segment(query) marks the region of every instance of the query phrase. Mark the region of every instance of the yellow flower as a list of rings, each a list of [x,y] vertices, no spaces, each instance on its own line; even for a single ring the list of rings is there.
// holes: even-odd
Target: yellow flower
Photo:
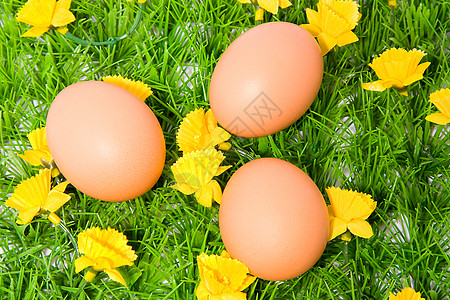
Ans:
[[[400,95],[407,96],[406,86],[423,78],[423,74],[424,72],[430,64],[430,62],[419,64],[421,59],[427,54],[423,52],[415,49],[410,51],[400,48],[399,49],[393,48],[385,51],[369,65],[375,72],[380,79],[378,81],[367,83],[363,83],[362,87],[367,90],[376,91],[384,91],[385,89],[393,87],[399,90]]]
[[[388,3],[388,5],[393,7],[397,7],[397,1],[395,0],[389,0]]]
[[[33,150],[25,150],[24,154],[18,154],[18,156],[34,166],[41,166],[52,170],[52,176],[55,177],[59,175],[59,172],[54,163],[48,147],[46,135],[46,127],[42,127],[34,130],[27,135]]]
[[[373,234],[372,228],[366,220],[375,209],[377,202],[373,201],[370,195],[349,190],[342,190],[339,188],[331,187],[326,189],[331,205],[328,206],[328,210],[330,222],[330,235],[328,240],[332,240],[338,235],[346,233],[347,229],[352,233],[363,238],[370,238]],[[348,235],[342,236],[344,240],[349,240]]]
[[[433,103],[438,109],[439,109],[440,113],[434,113],[426,117],[426,120],[440,125],[445,125],[450,123],[450,88],[445,88],[431,94],[429,102]]]
[[[258,6],[256,11],[255,18],[256,21],[263,20],[264,12],[264,10],[268,11],[273,14],[277,14],[278,12],[278,7],[285,8],[286,8],[292,5],[292,3],[288,0],[238,0],[239,2],[244,4],[248,3],[252,3]]]
[[[137,96],[140,99],[144,101],[151,95],[153,94],[153,93],[150,87],[146,84],[140,81],[135,81],[125,78],[124,78],[120,75],[117,75],[113,76],[107,76],[102,78],[103,81],[114,84],[125,89],[130,92]]]
[[[425,298],[422,298],[420,292],[415,292],[415,290],[409,287],[408,287],[404,289],[396,295],[394,295],[391,293],[390,292],[389,299],[390,300],[425,300]]]
[[[177,142],[181,151],[185,154],[192,151],[210,149],[218,145],[220,149],[227,150],[232,146],[228,143],[224,141],[228,140],[231,136],[231,134],[217,126],[217,122],[211,110],[207,110],[206,115],[204,109],[200,108],[188,113],[181,123],[177,135]]]
[[[242,291],[255,281],[256,277],[249,275],[249,270],[243,263],[235,259],[231,259],[228,253],[224,250],[220,256],[216,255],[211,255],[209,256],[204,253],[197,257],[197,259],[201,281],[196,291],[197,298],[200,300],[228,300],[232,299],[237,300],[246,300],[246,294],[242,292]]]
[[[19,219],[16,223],[23,224],[28,224],[36,216],[40,214],[49,214],[48,218],[57,226],[61,220],[53,213],[68,201],[71,197],[63,192],[69,183],[66,181],[51,189],[51,169],[40,170],[39,174],[20,183],[16,188],[14,192],[11,196],[4,204],[10,207],[19,210]]]
[[[138,0],[138,3],[144,3],[148,0]],[[126,1],[130,2],[133,0],[128,0]]]
[[[61,0],[56,2],[56,0],[29,0],[19,11],[16,18],[19,21],[34,26],[20,37],[38,37],[49,30],[51,28],[56,28],[60,33],[65,34],[67,31],[66,25],[76,20],[75,19],[74,15],[69,11],[71,0]]]
[[[232,166],[219,166],[225,157],[221,152],[214,149],[209,149],[207,150],[195,151],[187,153],[177,160],[171,167],[175,179],[177,183],[169,187],[188,195],[195,193],[196,200],[203,206],[210,207],[213,199],[220,204],[222,196],[222,191],[218,182],[212,178],[221,174]]]
[[[318,12],[308,8],[306,11],[307,17],[310,24],[306,24],[300,25],[317,38],[321,49],[322,55],[326,54],[336,45],[340,47],[358,41],[358,38],[352,31],[356,26],[361,16],[358,10],[359,5],[355,1],[347,0],[319,0],[318,7]]]
[[[97,272],[104,271],[108,274],[111,279],[120,283],[126,286],[125,280],[116,268],[126,265],[132,265],[132,263],[137,257],[131,246],[127,245],[128,240],[124,234],[110,228],[103,230],[98,227],[94,227],[81,232],[78,236],[78,248],[80,253],[85,254],[75,260],[75,271],[78,273],[88,267],[90,267],[85,276],[85,280],[91,282],[95,276]]]

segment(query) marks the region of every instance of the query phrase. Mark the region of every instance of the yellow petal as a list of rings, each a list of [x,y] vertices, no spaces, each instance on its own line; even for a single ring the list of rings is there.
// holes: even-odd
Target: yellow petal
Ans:
[[[68,28],[65,26],[61,27],[56,28],[56,31],[62,34],[63,35],[64,35],[68,32]]]
[[[70,182],[69,181],[65,181],[61,183],[54,187],[53,190],[61,192],[64,192],[68,184],[70,184]]]
[[[56,4],[56,8],[52,19],[52,23],[51,24],[55,27],[61,27],[66,25],[74,21],[75,21],[75,16],[68,9],[61,7],[60,1]]]
[[[406,287],[400,292],[396,295],[394,295],[391,293],[390,292],[389,300],[425,300],[425,298],[422,298],[420,292],[417,292],[413,289],[409,287]]]
[[[46,129],[47,128],[43,127],[34,130],[27,134],[27,138],[28,138],[33,149],[47,151],[49,151],[46,134]]]
[[[278,10],[278,1],[276,0],[258,0],[258,5],[265,10],[273,14],[277,14]]]
[[[233,166],[229,165],[227,166],[221,166],[218,168],[216,174],[215,172],[215,176],[217,176],[221,174]]]
[[[105,271],[111,279],[122,284],[122,285],[127,286],[123,277],[118,270],[114,269],[105,269]]]
[[[425,119],[428,121],[441,125],[445,125],[449,123],[450,123],[450,117],[448,117],[442,113],[435,113],[428,115]]]
[[[19,158],[20,157],[29,163],[34,166],[43,166],[41,159],[43,158],[47,161],[48,155],[49,157],[48,152],[41,150],[38,149],[34,150],[26,150],[24,151],[24,155],[18,154]]]
[[[187,184],[185,183],[181,183],[183,184],[175,184],[169,187],[175,189],[183,193],[183,194],[190,195],[194,193],[195,193],[196,189],[195,189]]]
[[[50,189],[51,171],[47,169],[48,170],[41,170],[39,174],[24,181],[19,184],[16,188],[14,192],[5,204],[10,207],[20,210],[34,208],[40,208],[45,202]]]
[[[348,223],[348,229],[355,235],[365,238],[370,238],[373,234],[372,228],[368,222],[363,219],[354,219]]]
[[[49,27],[37,27],[37,26],[30,29],[20,36],[23,37],[38,37],[40,36],[49,30]]]
[[[341,219],[348,223],[349,222],[354,219],[358,219],[360,218],[365,219],[369,217],[376,207],[376,202],[372,200],[370,195],[350,190],[345,190],[335,187],[331,187],[326,189],[331,206],[336,217]]]
[[[351,31],[348,31],[338,37],[337,40],[337,45],[340,47],[351,43],[356,42],[359,40],[357,36]]]
[[[263,21],[264,19],[264,9],[260,8],[258,8],[255,13],[255,21]]]
[[[389,0],[388,3],[389,6],[397,7],[397,4],[396,0]]]
[[[33,218],[39,214],[40,208],[41,207],[32,207],[32,208],[20,210],[17,222],[19,224],[26,224],[30,223]]]
[[[198,300],[210,300],[210,296],[212,296],[211,292],[207,289],[203,281],[201,281],[196,290],[196,295]]]
[[[222,196],[222,192],[221,188],[219,184],[216,180],[213,180],[208,183],[208,185],[212,191],[212,196],[213,200],[217,202],[219,205],[221,202]]]
[[[75,260],[75,272],[78,273],[88,267],[90,267],[94,265],[94,262],[86,256],[84,255]]]
[[[113,76],[107,76],[102,78],[103,81],[116,85],[123,88],[132,93],[136,96],[143,101],[145,101],[149,96],[153,94],[153,93],[150,87],[146,84],[140,81],[135,81],[125,78],[124,78],[120,75],[117,75]]]
[[[309,32],[312,36],[317,37],[321,32],[321,28],[313,24],[302,24],[300,26]]]
[[[343,220],[339,218],[332,218],[331,222],[330,223],[330,228],[328,241],[329,241],[342,234],[346,232],[347,230],[347,223]]]
[[[56,1],[58,2],[56,3],[58,7],[63,8],[67,10],[71,9],[70,8],[71,2],[73,0],[58,0],[60,1]]]
[[[288,0],[278,0],[278,5],[283,9],[288,7],[292,5],[292,3]]]
[[[430,98],[429,102],[433,103],[441,113],[448,117],[450,117],[450,89],[446,88],[445,88],[430,94]]]
[[[337,39],[331,36],[326,33],[323,32],[318,35],[318,40],[322,55],[324,56],[325,55],[336,45],[337,45]]]
[[[211,132],[209,137],[209,141],[207,145],[206,146],[207,148],[211,148],[230,139],[231,136],[232,135],[222,128],[218,127],[215,127]]]
[[[378,81],[367,83],[362,83],[362,88],[366,90],[375,91],[384,91],[386,88],[383,86],[382,82],[383,82],[382,80],[378,80]]]
[[[249,3],[251,3],[251,0],[238,0],[239,2],[244,4]]]
[[[72,198],[68,195],[63,193],[56,190],[52,190],[48,195],[47,199],[46,201],[42,207],[43,208],[51,212],[55,212],[57,210],[68,201]]]
[[[46,28],[48,29],[51,23],[56,1],[54,0],[29,0],[18,12],[16,19],[21,22],[29,24],[38,28]],[[45,32],[45,31],[38,35],[27,35],[30,36],[38,36]],[[38,30],[36,28],[36,34],[37,34]]]
[[[212,203],[212,198],[213,192],[211,186],[207,185],[206,185],[196,190],[198,191],[195,192],[195,197],[200,204],[206,207],[211,207]]]
[[[317,36],[318,34],[318,33],[322,32],[322,29],[320,28],[322,23],[321,16],[318,12],[308,8],[306,10],[306,14],[308,21],[311,25],[315,25],[318,29],[319,27],[318,31]]]

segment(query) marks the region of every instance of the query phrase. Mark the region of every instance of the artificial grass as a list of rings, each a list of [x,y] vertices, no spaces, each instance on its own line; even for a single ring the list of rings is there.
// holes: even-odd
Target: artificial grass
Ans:
[[[203,1],[163,0],[147,2],[141,23],[134,33],[114,46],[81,46],[55,32],[49,32],[37,39],[19,37],[29,26],[15,22],[14,16],[23,3],[15,0],[2,3],[0,41],[2,83],[0,87],[1,127],[0,290],[0,299],[195,299],[195,288],[200,280],[195,257],[201,253],[219,254],[223,248],[218,225],[218,204],[209,209],[199,205],[194,197],[184,195],[168,187],[175,182],[169,168],[181,155],[175,142],[176,130],[183,117],[194,108],[209,107],[208,86],[215,64],[225,49],[243,30],[255,26],[253,7],[233,1],[207,0]],[[360,40],[343,48],[336,48],[324,57],[324,77],[318,96],[306,114],[292,126],[269,137],[246,139],[232,136],[233,147],[246,150],[246,155],[231,151],[225,153],[225,164],[234,166],[218,178],[222,188],[236,169],[254,157],[276,157],[294,163],[314,180],[326,199],[325,188],[337,185],[371,194],[379,204],[369,220],[375,233],[370,239],[354,238],[347,244],[339,239],[330,242],[318,263],[306,273],[295,279],[279,282],[258,280],[247,289],[247,299],[387,299],[390,291],[395,293],[411,285],[427,299],[450,299],[450,156],[449,127],[435,125],[425,121],[425,116],[437,110],[428,101],[429,94],[449,85],[450,5],[447,1],[400,1],[397,8],[391,9],[384,0],[359,1],[362,17],[354,31]],[[101,272],[92,283],[86,284],[81,275],[74,272],[74,250],[65,233],[45,219],[37,218],[28,226],[16,225],[17,212],[2,205],[19,182],[34,175],[38,171],[15,155],[30,148],[26,136],[31,130],[45,125],[47,111],[53,99],[65,87],[81,80],[99,80],[103,76],[116,74],[146,82],[155,93],[146,101],[160,121],[165,136],[167,149],[166,166],[160,179],[153,189],[139,198],[121,203],[107,203],[86,196],[72,187],[67,190],[73,197],[58,213],[74,236],[91,226],[112,227],[126,234],[138,257],[134,266],[120,268],[129,288],[109,280]],[[422,50],[428,54],[422,61],[432,62],[423,79],[409,86],[409,97],[400,96],[395,90],[372,92],[361,89],[361,83],[376,80],[376,75],[368,66],[374,57],[391,47]],[[67,27],[76,36],[97,41],[124,34],[133,23],[138,7],[136,2],[106,1],[73,1],[71,8],[77,19]],[[265,14],[265,21],[286,21],[298,24],[307,23],[305,8],[315,8],[316,1],[293,1],[293,6],[279,11],[278,15]]]

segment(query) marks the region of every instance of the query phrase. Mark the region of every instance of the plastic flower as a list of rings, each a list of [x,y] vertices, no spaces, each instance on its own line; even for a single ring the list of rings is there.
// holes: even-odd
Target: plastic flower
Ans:
[[[397,1],[395,0],[389,0],[388,3],[388,5],[393,7],[397,7]]]
[[[434,113],[426,117],[426,120],[440,125],[445,125],[450,123],[450,89],[446,88],[435,92],[431,94],[429,102],[433,103],[438,109],[439,109],[440,113]]]
[[[214,149],[213,149],[190,152],[184,155],[175,162],[171,167],[176,183],[170,187],[188,195],[195,193],[195,197],[200,204],[207,207],[211,207],[213,199],[220,204],[222,196],[222,191],[219,183],[212,178],[221,174],[232,166],[219,166],[225,157],[221,152]]]
[[[49,148],[47,143],[46,132],[46,127],[42,127],[34,130],[27,135],[33,150],[25,150],[23,155],[19,154],[17,155],[29,163],[34,166],[41,166],[52,170],[52,176],[55,177],[59,175],[59,172],[53,162],[52,156],[50,153]]]
[[[339,235],[346,233],[348,230],[355,235],[365,238],[370,238],[373,234],[372,228],[366,220],[375,209],[377,202],[373,201],[370,195],[349,190],[342,190],[339,188],[331,187],[326,189],[331,205],[328,206],[328,211],[330,223],[330,235],[328,240],[332,240]],[[341,238],[345,240],[349,240],[347,235],[341,236]]]
[[[203,253],[197,257],[197,259],[201,281],[196,291],[197,298],[200,300],[227,300],[232,299],[237,300],[246,299],[246,293],[241,292],[255,281],[256,277],[249,275],[249,270],[243,263],[235,259],[231,259],[230,255],[224,250],[220,256],[216,255],[211,255],[209,256]]]
[[[358,38],[352,31],[356,26],[361,16],[358,10],[359,5],[355,1],[347,0],[319,0],[318,7],[318,12],[308,8],[306,11],[307,18],[310,24],[306,24],[300,25],[318,39],[319,45],[321,49],[322,55],[326,54],[336,45],[340,47],[358,41]]]
[[[56,30],[63,34],[67,33],[67,29],[65,26],[75,20],[75,16],[69,11],[71,0],[61,0],[56,2],[56,0],[29,0],[19,11],[16,18],[19,21],[34,26],[23,34],[20,37],[38,37],[52,28],[56,28]]]
[[[75,260],[75,271],[77,273],[89,267],[89,269],[85,276],[85,280],[91,282],[94,278],[97,272],[104,271],[108,274],[111,279],[120,283],[126,286],[125,280],[116,268],[126,265],[132,265],[132,263],[137,257],[131,246],[127,245],[128,240],[124,234],[110,228],[103,230],[98,227],[94,227],[81,232],[78,236],[78,248],[80,253],[85,254]]]
[[[102,78],[103,81],[114,84],[125,89],[130,92],[137,96],[140,99],[144,101],[151,95],[153,94],[153,93],[150,87],[146,84],[140,81],[135,81],[125,78],[124,78],[120,75],[117,75],[113,76],[107,76]]]
[[[425,300],[425,298],[422,298],[420,292],[415,292],[415,290],[409,287],[408,287],[404,289],[396,295],[394,295],[391,293],[390,292],[389,300]]]
[[[268,11],[273,14],[277,14],[278,12],[278,7],[285,8],[286,8],[292,5],[292,3],[288,0],[238,0],[239,2],[244,4],[248,3],[252,3],[256,5],[258,7],[255,14],[255,20],[258,21],[263,20],[264,12],[264,10]]]
[[[138,3],[144,3],[148,0],[138,0]],[[128,0],[126,1],[130,2],[133,0]]]
[[[375,72],[380,79],[378,81],[367,83],[363,83],[362,87],[367,90],[374,91],[384,91],[385,89],[393,87],[399,90],[400,95],[407,96],[406,86],[407,86],[423,78],[423,74],[424,72],[430,64],[430,62],[419,64],[421,59],[427,54],[423,52],[415,49],[410,51],[400,48],[393,48],[385,51],[369,65]]]
[[[177,135],[177,142],[181,150],[184,154],[192,151],[199,150],[209,149],[218,145],[220,149],[227,150],[232,146],[226,142],[231,136],[231,134],[217,126],[217,122],[211,110],[207,110],[206,115],[204,109],[200,108],[188,113],[181,123]]]
[[[36,216],[42,214],[49,214],[48,217],[55,225],[59,224],[61,220],[54,212],[67,202],[71,197],[63,192],[69,183],[66,181],[51,189],[51,173],[50,169],[40,170],[39,174],[24,181],[19,184],[12,195],[4,204],[10,207],[19,210],[19,219],[16,223],[23,224],[28,224]]]

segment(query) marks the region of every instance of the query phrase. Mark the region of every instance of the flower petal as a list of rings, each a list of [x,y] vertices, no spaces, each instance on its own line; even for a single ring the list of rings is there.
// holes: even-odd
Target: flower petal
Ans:
[[[341,219],[339,218],[332,218],[331,222],[330,223],[330,228],[328,241],[330,241],[341,234],[345,233],[347,230],[347,223]]]
[[[20,36],[23,37],[38,37],[40,36],[49,30],[49,27],[37,27],[37,26],[30,29]]]
[[[211,187],[212,193],[212,197],[214,201],[216,201],[219,205],[221,202],[222,196],[222,192],[221,188],[219,184],[216,180],[211,180],[208,184],[209,187]]]
[[[315,37],[316,37],[322,32],[320,28],[320,27],[317,26],[313,24],[302,24],[300,26],[309,32],[309,33]]]
[[[378,80],[378,81],[366,83],[362,83],[362,88],[366,90],[375,91],[383,91],[386,89],[383,85],[383,80]]]
[[[206,185],[202,187],[195,192],[195,197],[200,204],[206,207],[211,207],[212,203],[213,191],[211,187],[212,186]]]
[[[66,25],[74,21],[75,21],[75,17],[72,12],[71,12],[67,9],[60,7],[57,6],[54,13],[51,25],[55,27],[61,27]]]
[[[48,195],[47,199],[43,206],[41,207],[51,212],[55,212],[57,210],[68,201],[72,198],[70,196],[66,194],[56,190],[52,190]]]
[[[448,117],[445,115],[441,113],[435,113],[428,115],[425,119],[428,121],[441,125],[445,125],[449,123],[450,123],[450,117]]]
[[[258,1],[258,5],[265,10],[273,14],[277,14],[278,10],[278,1],[276,0],[256,0]]]
[[[117,269],[105,269],[104,271],[106,272],[111,279],[122,284],[122,285],[127,286],[125,281],[123,277]]]
[[[356,42],[359,40],[357,36],[351,31],[348,31],[338,37],[337,40],[337,45],[340,47],[351,43]]]
[[[106,76],[101,79],[105,82],[111,83],[125,89],[126,90],[132,93],[136,96],[143,101],[145,101],[149,96],[153,94],[153,92],[150,87],[146,84],[140,81],[136,81],[126,78],[125,78],[120,75],[117,75],[113,76]]]
[[[196,190],[190,186],[185,183],[181,183],[183,184],[175,184],[169,187],[175,189],[183,193],[183,194],[190,195],[194,193],[195,193]]]
[[[19,211],[19,214],[17,222],[19,224],[26,224],[30,223],[33,218],[37,215],[39,214],[40,208],[41,207],[33,207],[28,209],[22,210]]]
[[[90,267],[94,265],[94,261],[87,257],[88,256],[83,255],[75,260],[75,272],[78,273],[88,267]]]
[[[333,47],[337,45],[337,39],[326,33],[323,32],[319,34],[317,38],[318,38],[319,45],[323,56],[327,54]]]
[[[372,228],[368,222],[363,219],[354,219],[348,223],[348,229],[355,235],[365,238],[370,238],[373,234]]]

